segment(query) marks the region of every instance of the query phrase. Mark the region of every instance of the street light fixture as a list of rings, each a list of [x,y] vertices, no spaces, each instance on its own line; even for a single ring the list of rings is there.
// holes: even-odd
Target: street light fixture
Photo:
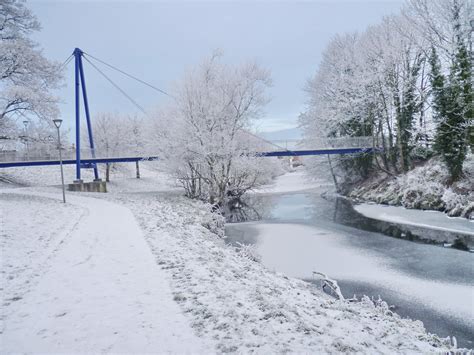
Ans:
[[[63,202],[66,203],[65,192],[64,176],[63,171],[63,165],[61,148],[60,131],[60,127],[62,123],[62,119],[53,119],[53,122],[57,129],[58,137],[58,147],[60,163],[61,177],[62,186]]]

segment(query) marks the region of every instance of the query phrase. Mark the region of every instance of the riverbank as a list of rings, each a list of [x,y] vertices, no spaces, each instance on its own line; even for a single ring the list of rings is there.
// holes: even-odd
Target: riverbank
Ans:
[[[359,224],[359,228],[371,231],[377,231],[387,235],[408,240],[453,247],[462,250],[469,250],[474,248],[474,221],[460,217],[449,217],[446,213],[430,210],[426,211],[406,208],[401,206],[394,206],[371,203],[362,203],[352,200],[353,206],[348,198],[347,203],[352,205],[346,208],[353,210],[354,225]],[[276,178],[273,184],[254,190],[253,194],[257,195],[268,194],[274,195],[281,194],[310,192],[316,190],[324,195],[329,201],[339,197],[333,191],[333,184],[324,179],[312,180],[307,176],[305,170],[301,167],[294,171],[283,175]],[[260,219],[268,218],[264,212],[259,212]],[[260,210],[264,211],[269,209],[262,206],[257,206]],[[249,202],[252,199],[248,197]]]
[[[233,245],[246,244],[268,269],[311,282],[320,288],[320,279],[313,279],[313,271],[322,272],[338,282],[345,297],[350,298],[356,295],[359,299],[365,295],[383,300],[394,306],[395,312],[405,317],[422,320],[428,331],[442,336],[455,335],[461,346],[470,348],[474,346],[472,336],[474,329],[472,306],[473,279],[472,254],[462,251],[438,247],[384,235],[364,224],[347,199],[323,199],[320,190],[297,193],[259,195],[259,205],[268,208],[264,220],[226,225],[228,242]]]
[[[393,206],[363,203],[352,206],[356,212],[366,217],[374,229],[389,235],[410,240],[415,240],[427,243],[439,244],[448,247],[452,247],[466,251],[474,249],[474,220],[470,220],[460,217],[449,217],[445,213],[436,211],[428,211],[409,209],[399,206]]]
[[[374,202],[380,204],[396,206],[402,206],[408,209],[431,210],[441,211],[452,217],[461,217],[474,220],[474,154],[469,154],[464,164],[463,177],[457,182],[449,186],[447,185],[448,177],[448,171],[440,159],[436,157],[429,160],[405,174],[397,176],[389,176],[385,173],[381,173],[367,180],[356,186],[348,193],[348,197],[359,202]]]
[[[116,182],[109,194],[79,193],[68,193],[66,206],[56,202],[57,208],[76,205],[75,200],[83,200],[78,208],[108,204],[104,210],[120,212],[120,221],[129,221],[132,213],[139,231],[129,234],[130,227],[109,230],[116,236],[125,232],[123,248],[115,249],[114,236],[101,241],[100,228],[96,231],[94,226],[100,223],[100,213],[88,212],[94,223],[74,224],[71,235],[66,234],[54,253],[47,255],[44,271],[40,270],[35,281],[19,300],[12,301],[15,312],[5,313],[4,323],[9,337],[9,350],[22,349],[19,336],[38,320],[34,317],[46,317],[39,323],[45,326],[36,333],[28,333],[28,338],[46,342],[51,348],[42,348],[44,352],[74,350],[78,346],[94,352],[115,350],[112,344],[126,344],[125,348],[132,352],[150,351],[142,345],[154,343],[131,340],[153,337],[153,333],[160,334],[160,327],[181,322],[183,318],[199,341],[194,350],[200,351],[198,345],[213,352],[255,352],[270,353],[293,352],[377,352],[381,353],[449,351],[455,349],[450,339],[443,339],[428,333],[420,322],[400,318],[389,309],[386,303],[363,298],[356,302],[338,301],[306,282],[273,272],[254,260],[247,250],[226,245],[222,237],[224,229],[222,218],[212,212],[209,205],[184,198],[173,186],[154,186],[145,179],[124,179]],[[68,300],[75,301],[74,295],[62,298],[62,293],[46,292],[42,285],[48,285],[49,290],[63,287],[62,278],[53,276],[67,273],[68,268],[60,268],[67,262],[75,269],[73,276],[83,272],[93,277],[80,277],[80,288],[95,290],[91,300],[83,300],[91,307],[75,307],[72,302],[69,308],[55,312],[56,304],[65,305]],[[119,305],[123,300],[134,315],[133,306],[147,313],[147,307],[156,307],[161,301],[170,302],[176,306],[162,306],[169,310],[178,305],[179,312],[174,320],[172,312],[165,318],[159,316],[143,320],[142,326],[130,327],[133,337],[123,328],[118,334],[114,333],[115,319],[122,319],[123,307]],[[16,240],[21,244],[38,236],[33,227],[23,230],[16,227],[15,218],[21,218],[21,209],[27,209],[37,216],[35,224],[48,231],[53,222],[47,214],[35,214],[42,207],[27,200],[9,218],[9,240]],[[145,258],[141,264],[149,270],[139,278],[141,285],[119,282],[121,278],[127,278],[128,270],[117,274],[118,280],[108,280],[107,272],[116,273],[116,264],[122,260],[121,253],[128,250],[127,244],[136,250],[125,257],[133,265],[133,258],[144,258],[136,251],[151,252],[153,262]],[[144,292],[146,300],[137,304],[125,302],[133,292],[147,284],[155,292],[156,288],[169,287],[169,291],[155,298]],[[58,201],[61,197],[60,188],[31,187],[17,190],[28,197],[44,192]],[[179,336],[169,338],[167,352],[179,352],[184,345],[197,343],[182,341]],[[41,296],[41,312],[29,312],[35,304],[36,294]],[[109,299],[118,301],[103,308],[104,296],[111,293]],[[27,265],[24,258],[12,258],[9,263]],[[18,246],[2,245],[2,253],[9,253]],[[26,315],[21,326],[15,326],[19,321],[15,315]],[[110,221],[100,226],[106,230],[115,223]],[[57,219],[68,218],[68,213],[58,214]],[[111,287],[98,287],[103,280]],[[12,203],[2,203],[2,208],[9,208]],[[103,346],[109,339],[113,347]],[[71,290],[76,280],[70,278]],[[120,333],[120,343],[113,341]],[[90,321],[94,317],[105,321]],[[94,338],[97,333],[104,341]],[[186,332],[182,335],[194,338]],[[71,315],[74,322],[67,321]],[[135,319],[139,324],[141,315]]]
[[[337,351],[390,353],[397,352],[430,352],[449,347],[449,343],[425,331],[421,323],[400,317],[392,312],[384,302],[375,303],[365,297],[357,302],[338,301],[308,283],[269,270],[255,260],[246,248],[234,247],[225,244],[220,234],[221,226],[205,204],[175,196],[123,196],[119,199],[132,209],[145,233],[145,237],[157,258],[157,263],[169,272],[170,280],[177,301],[189,319],[199,337],[213,339],[217,352],[256,352],[269,353],[294,352],[333,352]]]

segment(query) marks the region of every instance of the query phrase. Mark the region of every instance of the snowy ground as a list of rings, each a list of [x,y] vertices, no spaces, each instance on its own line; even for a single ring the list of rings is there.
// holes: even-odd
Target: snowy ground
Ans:
[[[156,162],[141,162],[140,167],[141,179],[136,179],[135,165],[128,163],[117,163],[112,165],[111,172],[111,182],[107,184],[108,191],[114,192],[167,191],[178,188],[177,182],[161,172],[163,168],[160,161]],[[27,167],[5,168],[0,170],[0,189],[27,186],[59,186],[61,183],[59,166],[39,166],[37,167]],[[75,165],[64,165],[64,176],[66,183],[72,182],[75,178],[76,170]],[[85,181],[90,181],[94,178],[92,169],[81,169],[81,178]],[[99,171],[100,177],[105,178],[105,166],[99,163]]]
[[[34,196],[2,193],[0,197],[1,235],[0,243],[1,251],[1,268],[0,279],[4,304],[2,310],[2,321],[11,310],[15,302],[22,299],[37,283],[40,277],[65,240],[69,237],[69,232],[74,229],[77,224],[87,211],[81,207],[69,204],[64,205],[57,200]]]
[[[175,296],[200,337],[214,341],[218,352],[248,352],[257,351],[263,353],[288,352],[331,352],[338,351],[381,352],[432,351],[444,345],[434,336],[426,334],[421,323],[399,318],[383,306],[377,307],[369,300],[356,303],[339,302],[306,283],[268,270],[259,263],[225,244],[219,236],[208,229],[218,230],[206,207],[179,197],[159,198],[149,195],[145,197],[123,196],[121,201],[132,208],[145,232],[145,236],[156,256],[158,263],[170,272]]]
[[[68,196],[69,203],[65,206],[48,198],[33,196],[28,191],[28,195],[5,194],[0,195],[3,202],[8,201],[4,220],[7,244],[2,244],[2,254],[6,255],[2,269],[2,285],[6,284],[2,309],[2,351],[7,352],[172,352],[206,351],[206,347],[194,334],[178,306],[173,300],[165,272],[158,268],[132,213],[124,207],[97,199]],[[24,210],[32,212],[31,207],[38,207],[39,202],[43,206],[34,210],[38,215],[24,226]],[[45,248],[41,236],[52,239],[51,248]],[[28,246],[27,255],[18,255],[26,242]],[[32,265],[23,265],[30,260],[34,261]],[[47,216],[42,212],[47,208]],[[68,221],[70,215],[75,218]],[[63,224],[56,227],[58,221]],[[14,256],[11,251],[18,251]]]
[[[367,217],[395,223],[417,226],[433,229],[445,231],[457,232],[474,236],[474,220],[470,220],[460,217],[449,217],[444,213],[436,211],[428,211],[408,209],[398,206],[391,206],[375,204],[360,204],[353,206],[357,211]]]
[[[337,301],[309,284],[268,270],[245,253],[225,244],[222,238],[222,220],[210,212],[208,205],[185,199],[175,192],[166,191],[164,180],[154,185],[152,180],[123,179],[112,184],[110,194],[67,194],[68,202],[65,206],[57,202],[61,195],[59,189],[34,187],[13,190],[5,189],[0,193],[3,230],[2,255],[10,255],[2,266],[2,318],[1,351],[6,352],[196,352],[348,352],[381,353],[446,351],[452,347],[448,342],[426,333],[421,323],[401,318],[389,311],[385,304],[376,305],[367,299],[354,303]],[[25,178],[23,184],[38,185]],[[14,180],[15,172],[11,172],[8,179]],[[25,216],[33,219],[24,223]],[[26,177],[36,178],[33,172]],[[275,185],[274,190],[284,190]]]

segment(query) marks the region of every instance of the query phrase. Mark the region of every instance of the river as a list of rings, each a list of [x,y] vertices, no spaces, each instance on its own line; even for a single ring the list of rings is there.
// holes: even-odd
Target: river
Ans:
[[[322,190],[307,192],[272,193],[253,195],[248,202],[260,216],[261,220],[253,222],[227,224],[226,231],[228,243],[240,242],[254,245],[263,263],[267,268],[320,285],[319,281],[313,278],[312,271],[322,272],[337,280],[345,297],[368,295],[376,298],[380,297],[395,309],[399,315],[422,321],[428,331],[442,337],[455,336],[460,347],[474,348],[474,254],[468,252],[417,243],[355,228],[353,212],[343,200],[322,198]]]

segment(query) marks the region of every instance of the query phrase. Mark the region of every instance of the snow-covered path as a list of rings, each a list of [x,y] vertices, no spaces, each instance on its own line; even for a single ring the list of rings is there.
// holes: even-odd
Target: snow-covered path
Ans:
[[[0,335],[2,352],[158,352],[203,352],[207,350],[193,332],[173,297],[166,275],[157,264],[132,213],[125,207],[97,199],[68,195],[68,202],[86,209],[86,213],[72,231],[63,231],[69,235],[51,260],[43,275],[39,275],[36,285],[20,299],[10,304],[11,311],[4,321],[4,333]],[[34,194],[49,197],[57,197],[58,195]]]

